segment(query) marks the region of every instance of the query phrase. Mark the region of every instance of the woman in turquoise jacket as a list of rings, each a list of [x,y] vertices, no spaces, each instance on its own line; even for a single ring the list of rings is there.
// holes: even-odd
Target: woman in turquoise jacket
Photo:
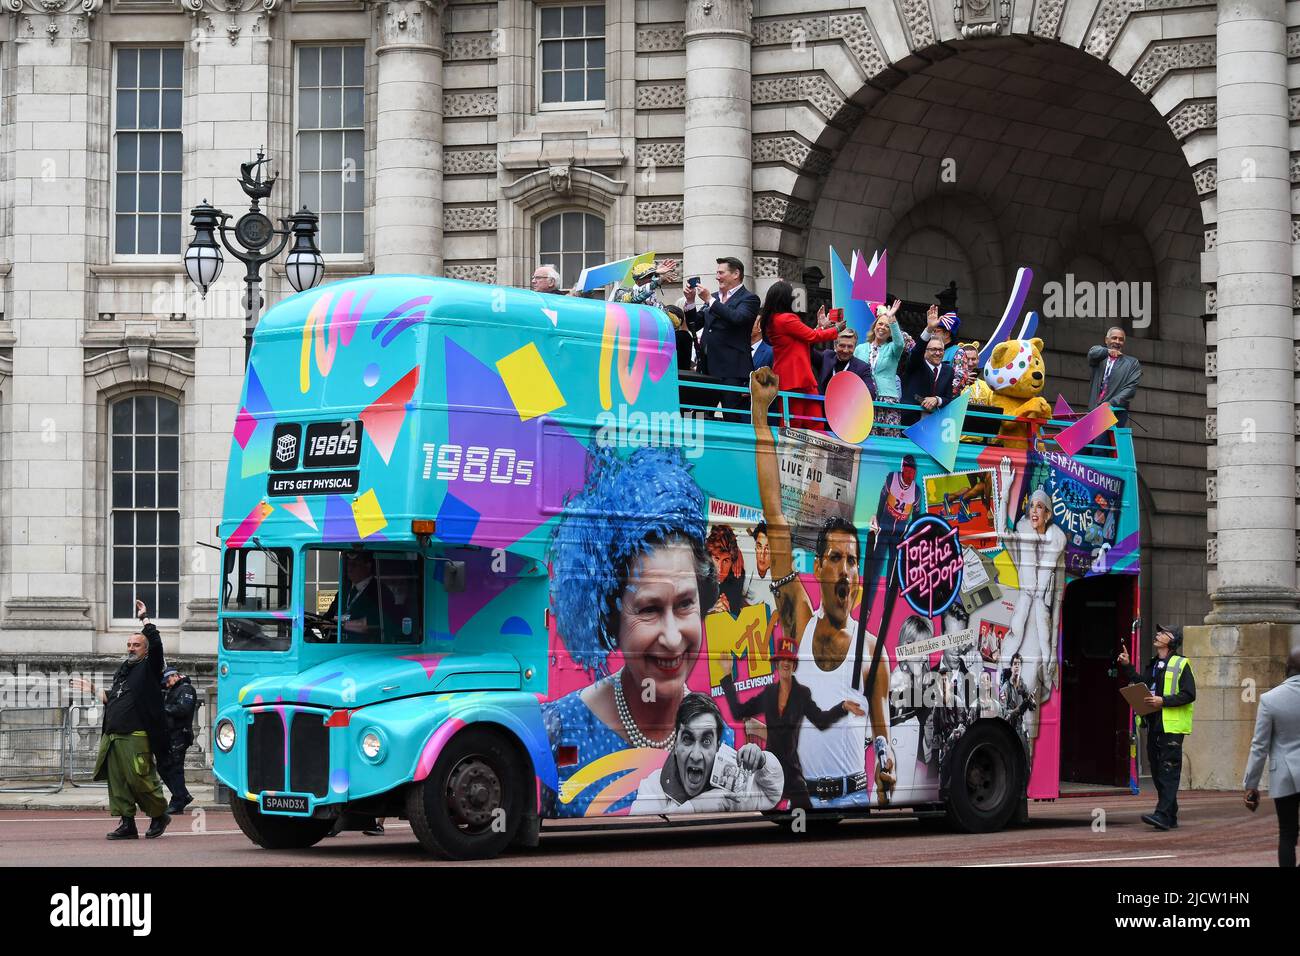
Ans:
[[[876,310],[877,318],[868,341],[855,348],[854,355],[871,366],[877,388],[875,421],[881,425],[901,425],[901,412],[884,406],[899,402],[900,382],[897,370],[903,356],[905,341],[896,319],[896,314],[901,305],[901,300],[895,299],[892,307],[878,306]],[[895,429],[882,429],[880,434],[897,434]]]

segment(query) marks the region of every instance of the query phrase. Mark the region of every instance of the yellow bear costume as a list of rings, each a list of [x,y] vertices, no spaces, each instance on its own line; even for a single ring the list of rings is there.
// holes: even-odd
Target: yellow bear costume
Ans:
[[[1046,379],[1042,352],[1044,343],[1040,338],[1007,340],[998,344],[982,371],[982,377],[965,390],[973,403],[995,406],[1006,416],[1047,420],[1051,418],[1051,407],[1041,395]],[[1030,428],[1027,422],[1003,422],[999,431],[998,443],[1007,448],[1027,448]]]

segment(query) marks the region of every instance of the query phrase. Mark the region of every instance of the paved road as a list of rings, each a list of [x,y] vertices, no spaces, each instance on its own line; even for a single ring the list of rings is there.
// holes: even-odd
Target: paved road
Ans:
[[[1276,817],[1268,800],[1255,815],[1246,812],[1237,793],[1197,793],[1180,794],[1181,829],[1162,834],[1141,823],[1138,816],[1150,809],[1151,797],[1076,797],[1032,805],[1029,826],[981,836],[929,832],[909,816],[845,822],[828,835],[790,835],[764,819],[745,824],[611,832],[545,832],[540,849],[515,853],[484,865],[751,865],[755,863],[827,866],[880,865],[1012,865],[1143,866],[1276,866]],[[229,812],[213,811],[203,814],[203,832],[192,815],[176,821],[162,840],[113,844],[103,838],[113,823],[105,814],[86,811],[0,811],[0,864],[69,867],[85,865],[153,866],[362,865],[407,866],[439,863],[424,854],[405,822],[391,820],[384,838],[348,833],[305,851],[273,852],[255,848],[238,831]],[[1105,831],[1093,831],[1094,811],[1105,810]]]

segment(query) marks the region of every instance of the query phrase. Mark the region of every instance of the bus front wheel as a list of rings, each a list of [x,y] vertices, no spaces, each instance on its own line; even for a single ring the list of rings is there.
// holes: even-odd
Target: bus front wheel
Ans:
[[[522,819],[525,788],[521,786],[517,758],[508,742],[495,732],[472,728],[459,733],[447,743],[426,780],[412,786],[407,795],[407,815],[413,830],[423,847],[436,855],[455,860],[492,858],[502,852],[513,840]]]
[[[327,819],[303,818],[273,816],[261,813],[256,804],[231,793],[231,806],[234,818],[241,831],[256,845],[268,850],[303,849],[313,846],[326,836],[334,821]]]
[[[947,816],[950,823],[959,830],[969,833],[986,833],[1000,830],[1009,824],[1025,791],[1021,763],[1009,736],[990,724],[976,723],[966,733],[953,754],[950,770],[950,785],[947,797]]]

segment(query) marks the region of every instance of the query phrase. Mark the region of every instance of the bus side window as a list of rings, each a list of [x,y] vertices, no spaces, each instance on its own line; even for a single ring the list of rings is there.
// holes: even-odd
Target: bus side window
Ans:
[[[423,578],[422,560],[417,554],[382,555],[379,561],[380,604],[381,644],[409,644],[423,642],[422,582]]]

